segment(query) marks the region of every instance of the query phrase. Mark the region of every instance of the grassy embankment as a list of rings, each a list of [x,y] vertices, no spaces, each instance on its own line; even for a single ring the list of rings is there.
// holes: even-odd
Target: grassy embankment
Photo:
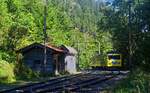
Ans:
[[[150,73],[140,70],[137,70],[133,71],[133,73],[130,73],[128,77],[119,84],[118,85],[113,91],[115,93],[150,93]]]

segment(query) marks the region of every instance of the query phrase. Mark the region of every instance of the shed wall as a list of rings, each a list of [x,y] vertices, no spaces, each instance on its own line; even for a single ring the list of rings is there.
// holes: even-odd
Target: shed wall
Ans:
[[[65,60],[66,67],[65,65],[66,69],[66,71],[70,73],[71,74],[73,74],[77,72],[76,67],[76,56],[72,55],[66,55]]]
[[[43,65],[44,61],[44,50],[40,48],[36,48],[34,49],[33,49],[23,54],[24,58],[23,59],[25,64],[31,68],[36,71],[42,71],[44,67],[44,63]],[[48,50],[47,53],[47,60],[46,69],[45,70],[49,72],[54,72],[53,65],[53,55],[51,50]]]

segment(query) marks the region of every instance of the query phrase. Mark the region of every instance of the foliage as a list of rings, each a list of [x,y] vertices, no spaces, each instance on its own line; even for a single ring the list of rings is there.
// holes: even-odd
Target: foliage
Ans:
[[[0,83],[11,83],[15,81],[14,67],[14,65],[10,63],[6,62],[8,61],[2,60],[0,57]],[[0,55],[1,57],[1,53]]]
[[[48,1],[47,12],[47,27],[48,43],[54,44],[57,45],[62,45],[62,44],[75,47],[78,50],[80,50],[80,59],[79,57],[80,63],[80,67],[84,68],[90,66],[90,58],[93,54],[98,49],[96,46],[95,41],[92,36],[89,32],[94,30],[95,28],[91,29],[93,23],[94,26],[94,22],[88,24],[90,17],[92,18],[87,8],[87,7],[91,7],[92,10],[92,6],[90,5],[90,1],[87,3],[84,1],[81,2],[72,0],[73,1],[67,0],[66,3],[59,0],[52,1],[50,0]],[[2,23],[0,23],[2,26],[0,30],[1,43],[0,47],[3,51],[7,51],[13,58],[15,55],[15,50],[19,49],[32,43],[37,42],[42,43],[43,41],[43,20],[44,4],[45,3],[40,0],[36,0],[36,1],[32,0],[28,1],[16,0],[3,0],[1,1],[2,5],[0,7],[3,11],[2,10],[0,14],[0,18],[4,18],[7,19],[0,22]],[[91,43],[86,43],[86,49],[78,49],[83,47],[86,41],[90,42]],[[80,22],[83,14],[84,14],[86,13],[85,17],[83,22]],[[75,21],[73,18],[73,15],[76,15],[75,14],[79,15],[75,17]],[[84,29],[87,33],[82,33]],[[83,3],[86,3],[84,7]],[[78,45],[77,42],[81,42]],[[81,11],[85,11],[83,12],[81,14]],[[7,29],[2,29],[2,28],[6,28]],[[83,6],[83,8],[79,7]],[[91,26],[90,29],[89,25]],[[89,29],[91,30],[85,30]]]
[[[38,72],[33,71],[32,69],[22,64],[19,64],[19,66],[16,66],[15,72],[16,76],[17,79],[21,79],[28,80],[35,79],[40,77],[40,73]]]
[[[150,15],[149,13],[150,9],[150,0],[132,0],[131,5],[131,23],[129,26],[129,4],[128,0],[111,0],[111,2],[103,0],[48,0],[47,7],[47,28],[48,43],[53,44],[58,46],[63,44],[74,47],[79,51],[78,59],[80,68],[84,69],[85,68],[89,68],[93,61],[94,56],[99,57],[101,61],[105,61],[104,55],[105,57],[107,51],[112,50],[118,50],[122,53],[124,58],[126,62],[128,61],[129,49],[129,31],[131,31],[132,37],[132,45],[131,43],[132,49],[132,58],[134,67],[140,67],[146,70],[149,70],[149,60],[150,62],[149,50],[150,42],[149,44],[150,36],[150,19],[149,21]],[[0,13],[0,50],[3,51],[1,55],[2,55],[2,60],[10,63],[15,62],[16,58],[15,50],[17,50],[30,44],[36,42],[43,43],[43,28],[44,4],[43,0],[1,0]],[[97,52],[100,48],[100,56],[97,56]],[[30,73],[30,71],[25,71],[29,73],[23,73],[26,74]]]
[[[149,91],[150,84],[149,86],[150,82],[150,74],[144,72],[140,69],[141,70],[137,70],[133,73],[128,76],[128,78],[123,81],[118,85],[117,86],[114,90],[114,93],[149,93],[150,89]]]
[[[8,53],[1,51],[0,52],[0,83],[10,83],[15,81],[14,65],[13,63],[14,59],[14,57],[11,57]]]
[[[145,69],[145,71],[148,71],[149,65],[149,48],[148,48],[150,44],[149,42],[150,36],[149,38],[150,32],[149,17],[150,17],[149,13],[148,13],[150,9],[149,7],[150,5],[150,1],[148,0],[133,0],[130,2],[127,1],[129,0],[114,0],[109,4],[105,6],[105,9],[103,6],[103,12],[102,10],[103,16],[103,17],[98,23],[99,28],[97,29],[104,31],[109,31],[112,36],[112,38],[113,48],[119,51],[123,54],[123,58],[125,59],[125,62],[128,62],[129,58],[129,47],[130,45],[131,47],[132,65],[134,68],[139,67]],[[130,17],[129,16],[129,6],[131,3],[131,10]],[[131,39],[129,39],[129,34],[130,32],[131,34]],[[129,40],[131,41],[131,44],[129,45]],[[129,19],[130,18],[131,22],[130,24]]]

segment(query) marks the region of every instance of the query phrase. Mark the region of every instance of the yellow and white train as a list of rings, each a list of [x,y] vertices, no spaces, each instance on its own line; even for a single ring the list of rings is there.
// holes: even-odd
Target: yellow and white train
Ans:
[[[93,69],[94,68],[102,68],[100,67],[104,68],[102,67],[111,68],[121,68],[122,66],[122,54],[118,52],[108,52],[107,54],[107,58],[106,56],[98,55],[100,56],[95,56],[94,61],[93,59],[93,64],[91,65]],[[102,60],[101,56],[102,57],[104,58],[105,56],[105,60],[102,61],[101,58]]]

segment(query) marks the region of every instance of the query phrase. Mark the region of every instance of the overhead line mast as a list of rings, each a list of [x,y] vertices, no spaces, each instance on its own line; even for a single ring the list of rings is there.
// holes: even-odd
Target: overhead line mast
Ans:
[[[132,44],[131,46],[132,42],[132,37],[131,24],[131,5],[132,1],[130,0],[128,1],[129,5],[129,23],[128,24],[129,28],[128,26],[129,34],[129,69],[132,70]]]

